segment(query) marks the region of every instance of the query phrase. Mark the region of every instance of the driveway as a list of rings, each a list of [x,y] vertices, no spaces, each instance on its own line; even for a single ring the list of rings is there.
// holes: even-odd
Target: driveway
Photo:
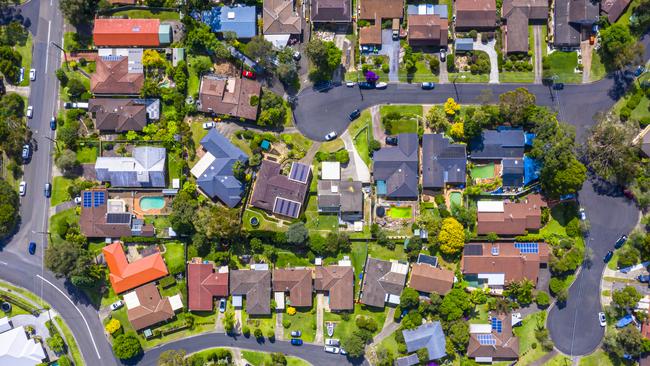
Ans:
[[[317,327],[315,336],[314,343],[320,345],[324,344],[323,328],[324,318],[324,308],[325,298],[323,294],[319,293],[316,297],[316,316],[317,314],[316,325]]]
[[[499,83],[498,57],[495,48],[496,40],[489,41],[488,43],[484,44],[480,41],[480,36],[478,41],[474,41],[473,46],[474,50],[482,51],[487,53],[489,57],[491,66],[490,73],[490,79],[489,83]]]
[[[542,59],[543,55],[542,44],[542,36],[543,34],[541,25],[533,25],[534,47],[534,62],[533,66],[534,70],[534,83],[538,84],[542,84]]]
[[[392,29],[383,29],[382,32],[382,47],[379,54],[388,56],[389,60],[389,73],[388,77],[390,82],[399,82],[398,69],[399,71],[399,62],[400,44],[399,40],[393,40],[392,35]]]
[[[345,131],[341,137],[344,143],[346,149],[350,154],[350,162],[343,169],[341,178],[344,180],[351,178],[356,181],[359,181],[363,183],[370,183],[370,172],[367,166],[359,154],[348,131]]]

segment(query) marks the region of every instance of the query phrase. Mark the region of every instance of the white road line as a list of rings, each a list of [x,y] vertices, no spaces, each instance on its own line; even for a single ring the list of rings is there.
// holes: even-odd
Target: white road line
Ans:
[[[49,284],[64,296],[74,307],[79,313],[85,324],[89,333],[92,342],[96,352],[98,359],[101,359],[101,356],[99,352],[93,336],[90,329],[89,325],[87,321],[83,315],[80,310],[68,296],[61,290],[56,286],[46,279],[41,276],[37,274],[36,277],[40,278],[43,281]]]
[[[3,261],[0,261],[0,264],[5,265],[5,266],[9,264],[8,263]]]
[[[51,21],[52,20],[48,21],[48,30],[47,41],[45,50],[46,50],[45,70],[45,73],[47,73],[48,69],[49,49],[50,42],[51,28]]]

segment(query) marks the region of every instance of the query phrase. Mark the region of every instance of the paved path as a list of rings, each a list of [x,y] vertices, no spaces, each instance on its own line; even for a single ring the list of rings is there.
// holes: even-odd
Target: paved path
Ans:
[[[215,331],[221,333],[225,333],[225,328],[223,324],[223,321],[225,313],[223,313],[217,310],[217,315],[215,321]]]
[[[30,92],[30,87],[28,86],[16,86],[6,83],[5,84],[6,92],[9,93],[16,93],[24,97],[28,97]],[[26,73],[28,73],[28,70],[26,70]]]
[[[314,343],[320,345],[324,344],[323,328],[324,320],[324,295],[320,293],[316,295],[316,304],[317,308],[316,313],[317,317],[316,322],[317,327],[315,336]]]
[[[281,312],[277,312],[276,314],[275,335],[276,339],[279,340],[284,340],[284,336],[283,317],[283,313]]]
[[[300,158],[300,162],[308,165],[312,165],[311,164],[322,143],[320,142],[314,141],[312,145],[305,155],[301,160]]]
[[[487,53],[489,57],[491,66],[490,73],[490,78],[489,83],[499,83],[498,57],[496,50],[495,51],[496,40],[489,41],[488,43],[484,44],[480,41],[480,37],[478,37],[478,40],[474,42],[473,46],[474,50],[482,51]]]
[[[589,44],[589,40],[581,42],[581,50],[583,70],[582,74],[583,78],[582,82],[587,83],[590,81],[592,54],[594,46]]]
[[[53,324],[57,324],[56,323],[53,318],[57,315],[54,311],[50,311],[49,316],[47,312],[41,314],[37,317],[30,315],[22,314],[9,317],[14,328],[21,326],[31,326],[34,328],[36,335],[43,337],[43,339],[49,338],[50,334],[49,330],[45,324],[50,318],[53,320]]]
[[[383,325],[382,329],[373,339],[373,344],[378,344],[399,329],[400,325],[401,324],[395,323],[394,318],[395,308],[391,307],[388,312],[386,316],[385,322]]]
[[[534,47],[534,65],[533,63],[534,71],[534,83],[538,84],[542,84],[542,65],[543,51],[542,49],[543,45],[542,38],[543,34],[541,25],[533,25]]]
[[[383,147],[385,143],[386,134],[381,122],[381,118],[380,107],[379,105],[375,105],[370,108],[370,110],[372,121],[373,136],[375,140],[379,141]]]
[[[74,202],[75,201],[67,201],[62,203],[61,203],[54,207],[54,213],[59,213],[63,211],[77,206],[76,205]]]
[[[359,181],[363,183],[370,183],[370,172],[367,166],[359,154],[347,129],[344,134],[340,136],[344,143],[346,149],[350,153],[351,157],[346,170],[352,170],[347,175],[348,176],[352,175],[350,173],[354,174],[354,180]]]
[[[552,351],[546,354],[541,358],[535,361],[528,366],[542,366],[546,364],[547,362],[558,354],[558,350],[554,349]],[[524,350],[527,351],[529,350]]]
[[[446,66],[446,61],[444,62],[440,59],[440,55],[439,52],[437,56],[440,61],[439,68],[439,83],[441,84],[445,84],[449,83],[447,67]]]

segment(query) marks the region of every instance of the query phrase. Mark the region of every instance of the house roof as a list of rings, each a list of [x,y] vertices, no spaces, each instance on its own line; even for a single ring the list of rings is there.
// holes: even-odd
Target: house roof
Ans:
[[[433,360],[442,358],[446,356],[446,342],[445,335],[442,329],[441,323],[438,321],[424,324],[412,330],[403,330],[402,332],[407,348],[407,353],[415,352],[420,349],[426,348],[429,356],[429,360]]]
[[[500,242],[496,243],[469,243],[465,245],[463,256],[461,262],[461,270],[464,275],[473,274],[504,274],[504,286],[514,281],[520,281],[524,279],[528,279],[536,283],[538,278],[540,264],[548,262],[549,256],[549,251],[548,246],[544,243],[537,243],[537,254],[530,250],[520,250],[514,242]]]
[[[634,145],[638,145],[642,151],[646,156],[650,156],[650,125],[648,125],[634,138],[632,142]]]
[[[559,0],[554,2],[554,24],[555,28],[554,37],[554,44],[558,47],[578,47],[581,40],[581,25],[591,26],[598,21],[599,11],[599,4],[590,0]]]
[[[442,19],[439,15],[430,14],[416,15],[409,15],[408,20],[408,41],[411,43],[435,45],[446,46],[448,42],[448,19]]]
[[[418,14],[422,15],[427,14],[433,14],[437,15],[441,18],[448,19],[448,9],[446,5],[442,4],[407,4],[407,13],[409,16]]]
[[[246,297],[246,313],[253,315],[261,315],[270,314],[271,280],[271,272],[268,270],[232,270],[230,273],[230,291],[231,295]]]
[[[506,158],[523,158],[525,145],[525,137],[523,129],[510,129],[506,130],[484,130],[481,135],[477,137],[470,142],[471,159],[477,159],[498,160]]]
[[[311,20],[316,23],[323,22],[351,22],[351,0],[313,0],[311,3]]]
[[[95,128],[101,131],[115,132],[142,131],[147,124],[147,119],[158,119],[159,113],[159,100],[127,99],[105,98],[94,98],[89,100],[89,111],[95,115]]]
[[[515,8],[511,10],[507,19],[505,48],[507,53],[523,53],[528,52],[529,43],[528,42],[528,24],[529,20],[524,10],[520,8]]]
[[[415,353],[395,359],[395,365],[398,366],[410,366],[417,365],[420,363],[418,355]]]
[[[115,94],[136,95],[140,93],[144,83],[144,75],[141,67],[135,67],[129,63],[132,61],[131,54],[137,59],[137,52],[129,52],[129,56],[101,56],[96,59],[96,70],[91,76],[90,89],[93,94]],[[139,56],[141,61],[142,52],[140,51]]]
[[[363,200],[362,183],[353,181],[342,181],[320,180],[319,179],[317,192],[318,198],[318,204],[319,208],[325,208],[338,209],[341,213],[356,212],[363,212]]]
[[[506,200],[498,202],[503,202],[502,209],[483,209],[484,205],[481,203],[487,201],[479,201],[478,207],[477,218],[478,223],[477,228],[477,234],[484,235],[493,232],[499,235],[522,235],[529,231],[539,230],[542,226],[541,219],[541,208],[547,206],[539,194],[531,194],[517,202]]]
[[[441,295],[447,294],[453,287],[455,275],[453,271],[436,267],[426,263],[417,263],[412,265],[410,278],[408,286],[420,292],[430,293],[435,292]]]
[[[272,278],[273,292],[289,292],[289,305],[296,307],[312,307],[313,288],[312,269],[287,268],[285,269],[274,269]]]
[[[530,20],[534,20],[543,21],[547,20],[549,13],[549,0],[504,0],[502,7],[502,17],[507,20],[514,9],[519,9]]]
[[[159,252],[150,255],[142,258],[131,263],[128,262],[121,243],[117,241],[112,244],[105,246],[102,250],[104,257],[109,269],[109,278],[115,293],[121,293],[139,286],[153,281],[167,275],[168,271],[162,256]]]
[[[404,5],[404,0],[361,0],[360,3],[359,19],[370,20],[374,20],[380,23],[384,19],[400,19],[403,17]]]
[[[28,338],[26,330],[22,325],[0,334],[0,364],[4,365],[19,366],[33,366],[41,363],[46,357],[42,344],[34,339]]]
[[[403,265],[395,261],[386,261],[368,257],[365,267],[365,273],[363,277],[363,282],[360,302],[366,305],[378,307],[384,307],[387,297],[391,295],[399,297],[404,287],[408,270],[408,266]]]
[[[625,11],[629,5],[631,1],[629,0],[603,0],[600,4],[602,12],[606,14],[610,23],[616,22]]]
[[[263,33],[266,35],[291,34],[302,34],[302,19],[298,13],[294,10],[294,2],[290,0],[263,0]]]
[[[456,27],[469,29],[496,28],[496,0],[456,0],[455,4],[456,16]]]
[[[198,17],[206,24],[210,27],[213,32],[234,32],[238,38],[253,38],[256,34],[257,23],[256,14],[256,10],[254,6],[243,6],[239,5],[234,7],[226,6],[218,6],[208,10],[202,11]]]
[[[508,187],[520,187],[524,185],[524,175],[525,169],[524,160],[519,158],[506,158],[502,160],[502,172],[503,186]]]
[[[494,329],[489,333],[471,333],[469,343],[467,350],[467,356],[471,358],[486,357],[502,360],[507,359],[517,359],[519,356],[519,339],[513,335],[511,317],[510,313],[502,314],[498,314],[490,313],[490,319],[495,318],[501,323],[501,333]],[[489,341],[483,344],[478,340],[485,337],[489,337]]]
[[[124,298],[131,297],[135,301],[134,307],[128,307],[131,301],[125,301],[127,305],[127,316],[133,327],[136,331],[147,328],[151,326],[173,318],[175,314],[170,301],[169,297],[162,298],[155,283],[149,283],[135,289],[133,292],[125,294]]]
[[[229,207],[234,207],[240,202],[243,195],[245,186],[244,183],[235,178],[233,172],[233,167],[236,161],[240,161],[244,162],[248,160],[248,156],[233,144],[225,137],[215,129],[211,129],[205,137],[201,140],[201,144],[206,151],[206,153],[196,165],[192,168],[191,173],[196,179],[199,186],[203,192],[213,199],[217,198]]]
[[[213,297],[227,297],[229,293],[228,289],[229,281],[229,274],[228,267],[220,267],[215,271],[214,263],[210,262],[204,262],[199,258],[195,258],[187,264],[188,309],[194,311],[211,311],[213,308]]]
[[[366,27],[359,28],[359,43],[363,45],[378,45],[382,44],[381,23],[377,23],[373,25],[364,26]]]
[[[261,94],[261,84],[256,81],[239,77],[228,77],[216,75],[204,75],[201,80],[199,95],[199,111],[207,113],[227,114],[231,116],[244,118],[250,120],[256,120],[259,106],[259,103],[251,103],[251,98],[255,95],[258,99]]]
[[[255,207],[286,216],[297,218],[301,212],[304,201],[309,188],[309,184],[310,172],[306,184],[292,179],[287,176],[282,174],[282,166],[278,163],[267,160],[263,160],[257,175],[250,203]],[[296,209],[289,212],[281,212],[276,209],[276,202],[281,199],[295,203]]]
[[[417,134],[400,134],[398,137],[398,146],[384,147],[374,153],[373,158],[374,163],[373,168],[373,173],[375,181],[385,181],[387,190],[386,195],[390,198],[412,198],[418,196],[418,170],[419,172],[418,157],[419,139]]]
[[[126,19],[112,18],[104,19],[98,18],[94,20],[93,39],[95,46],[100,47],[156,47],[160,45],[159,37],[160,19]]]
[[[354,277],[353,268],[348,266],[329,265],[331,266],[317,266],[315,272],[314,289],[317,291],[325,291],[329,292],[329,308],[334,311],[351,310],[354,308]]]
[[[132,219],[132,214],[126,210],[126,206],[123,201],[119,201],[108,200],[108,192],[105,188],[95,189],[82,191],[81,213],[79,223],[81,232],[84,236],[94,238],[117,238],[131,236],[154,236],[154,230],[153,225],[148,224],[136,225],[136,220]],[[119,205],[112,205],[109,211],[109,202],[113,204],[113,201]]]
[[[95,164],[95,169],[98,180],[102,182],[108,182],[115,187],[165,187],[166,149],[159,147],[143,146],[145,147],[134,147],[132,157],[98,157]]]
[[[437,189],[444,188],[446,184],[464,184],[466,180],[466,146],[463,144],[457,144],[453,143],[441,134],[424,134],[422,140],[422,184],[424,188],[432,188]]]

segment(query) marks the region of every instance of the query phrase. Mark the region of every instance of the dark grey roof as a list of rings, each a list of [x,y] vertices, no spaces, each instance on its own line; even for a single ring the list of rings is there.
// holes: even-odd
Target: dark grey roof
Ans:
[[[471,159],[483,159],[498,160],[506,158],[523,158],[524,152],[525,140],[524,131],[521,129],[513,129],[511,130],[486,130],[479,136],[470,143]]]
[[[524,164],[523,159],[514,158],[502,159],[502,163],[503,173],[502,171],[503,186],[510,187],[518,187],[523,185],[524,179]]]
[[[351,22],[351,0],[311,0],[311,15],[312,21],[316,23],[321,22]]]
[[[396,359],[395,361],[395,365],[398,366],[411,366],[419,364],[419,359],[418,355],[414,353],[407,356],[401,357]]]
[[[418,154],[419,140],[417,134],[400,134],[398,137],[398,146],[392,147],[385,147],[375,152],[373,158],[374,162],[373,169],[373,173],[375,181],[385,181],[387,190],[386,195],[390,198],[416,198],[418,195]]]
[[[338,181],[320,180],[318,183],[318,206],[322,209],[339,209],[341,213],[352,212],[363,212],[363,203],[362,182]]]
[[[240,202],[244,189],[244,184],[233,176],[233,166],[236,161],[245,161],[248,159],[247,155],[235,146],[215,129],[211,129],[208,133],[201,141],[202,146],[212,157],[204,155],[203,159],[214,159],[210,161],[206,161],[207,165],[199,167],[204,171],[193,171],[197,179],[197,183],[202,190],[211,198],[217,198],[230,207],[234,207]]]
[[[441,134],[424,134],[422,142],[422,173],[423,187],[437,189],[442,188],[447,184],[464,184],[466,180],[466,146],[463,144],[453,144]]]
[[[578,47],[581,40],[581,25],[591,26],[598,20],[599,10],[598,2],[593,2],[590,0],[559,0],[555,2],[554,15],[555,32],[554,33],[554,44],[558,47]]]
[[[391,295],[400,296],[402,292],[407,275],[391,271],[393,265],[390,261],[386,261],[368,257],[365,267],[365,273],[363,277],[362,295],[360,301],[364,304],[377,307],[384,307],[387,295]]]
[[[296,215],[289,217],[297,218],[304,202],[309,188],[309,182],[311,175],[309,174],[305,183],[301,183],[295,180],[291,180],[288,176],[282,174],[282,165],[276,162],[268,160],[263,160],[257,174],[254,188],[250,202],[252,206],[279,214],[281,213],[276,209],[283,208],[276,205],[278,199],[295,202],[301,207],[293,207],[298,209],[292,212]]]
[[[428,350],[429,360],[433,360],[443,358],[446,354],[446,343],[445,336],[439,321],[435,321],[435,322],[424,324],[413,330],[404,330],[402,331],[408,352],[415,352],[421,348],[425,348]]]
[[[271,272],[268,270],[231,270],[229,275],[230,289],[231,295],[240,296],[246,296],[246,312],[253,315],[261,315],[270,313],[271,279]]]

